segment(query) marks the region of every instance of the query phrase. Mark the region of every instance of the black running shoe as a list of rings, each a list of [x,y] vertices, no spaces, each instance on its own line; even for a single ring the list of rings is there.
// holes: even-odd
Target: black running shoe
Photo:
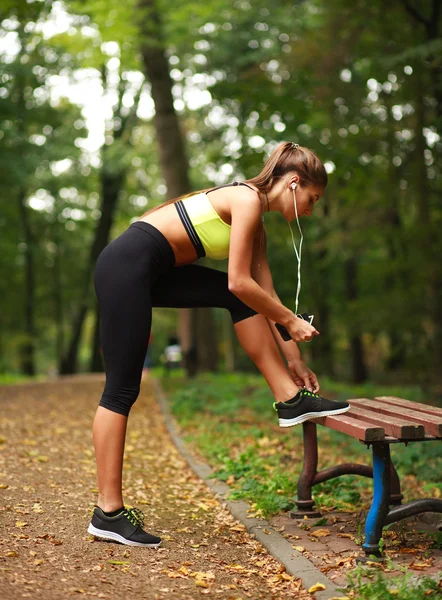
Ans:
[[[148,534],[142,529],[144,522],[144,516],[143,512],[136,508],[122,509],[120,513],[115,516],[111,517],[106,516],[98,505],[94,510],[91,522],[88,528],[89,533],[99,538],[116,541],[122,544],[133,546],[142,546],[154,548],[159,547],[161,543],[161,538]]]
[[[302,388],[292,400],[285,402],[274,403],[273,405],[278,414],[280,427],[290,427],[301,423],[309,419],[313,418],[337,415],[347,412],[351,406],[346,402],[338,402],[327,400],[319,395]]]

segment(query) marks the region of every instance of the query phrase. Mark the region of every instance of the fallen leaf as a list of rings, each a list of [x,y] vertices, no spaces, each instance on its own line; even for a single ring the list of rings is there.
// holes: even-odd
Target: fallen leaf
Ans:
[[[231,532],[232,531],[239,532],[245,532],[245,526],[241,525],[237,525],[230,527]]]
[[[302,546],[293,546],[293,548],[299,552],[301,552],[301,553],[305,551],[305,548]]]
[[[28,524],[27,522],[19,521],[18,520],[15,524],[15,526],[21,528],[27,526]]]
[[[309,588],[308,591],[310,593],[314,593],[318,591],[325,590],[326,588],[327,587],[323,584],[318,582],[319,583],[317,583]]]
[[[117,565],[130,565],[130,561],[127,561],[111,560],[106,561],[110,564]]]
[[[310,533],[311,536],[318,537],[325,537],[330,535],[330,530],[326,529],[318,529],[318,530],[311,532]]]
[[[6,556],[9,557],[17,557],[20,555],[15,551],[10,551],[6,553]]]
[[[413,561],[409,566],[409,568],[416,570],[423,570],[432,566],[433,561],[431,560],[424,562],[415,562]]]
[[[234,570],[236,570],[240,571],[245,570],[245,567],[239,564],[232,564],[230,565],[226,565],[227,568]]]
[[[6,484],[0,484],[0,489],[8,489],[9,486]]]

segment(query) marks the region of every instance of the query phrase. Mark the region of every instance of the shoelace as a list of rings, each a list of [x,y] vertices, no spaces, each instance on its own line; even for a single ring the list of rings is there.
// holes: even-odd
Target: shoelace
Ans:
[[[305,388],[302,388],[300,391],[301,395],[303,395],[314,398],[318,399],[322,397],[320,395],[310,391]],[[278,403],[274,402],[273,404],[273,408],[276,412],[277,411],[276,404]]]
[[[301,391],[301,394],[304,395],[315,398],[319,399],[320,397],[320,395],[310,391],[305,388],[304,387]]]
[[[132,524],[138,526],[143,527],[145,515],[142,511],[136,508],[131,508],[125,510],[124,514],[129,520]]]

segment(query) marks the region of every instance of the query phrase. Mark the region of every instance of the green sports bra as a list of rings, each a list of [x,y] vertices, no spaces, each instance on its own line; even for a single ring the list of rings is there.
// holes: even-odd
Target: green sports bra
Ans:
[[[231,226],[223,221],[211,204],[206,192],[202,192],[176,202],[175,205],[181,220],[197,252],[198,258],[206,256],[216,260],[221,260],[227,258],[229,253]],[[240,185],[244,185],[252,189],[248,184],[240,182],[221,186],[208,191],[213,191],[225,187]]]

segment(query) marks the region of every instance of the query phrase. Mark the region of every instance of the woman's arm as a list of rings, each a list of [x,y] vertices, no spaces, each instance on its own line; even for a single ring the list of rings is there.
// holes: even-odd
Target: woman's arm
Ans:
[[[232,218],[229,257],[228,274],[229,289],[245,303],[255,311],[269,318],[286,326],[295,316],[290,310],[276,301],[262,288],[256,282],[252,277],[251,272],[255,233],[261,221],[261,209],[258,195],[252,190],[240,190],[241,196],[232,201],[231,214]]]
[[[255,235],[251,273],[253,278],[273,299],[282,304],[274,288],[272,276],[268,262],[267,255],[267,238],[264,226],[261,222]],[[275,326],[275,322],[268,318],[269,324],[276,340],[284,355],[289,360],[301,360],[301,354],[297,345],[293,340],[288,341],[284,341]]]
[[[229,289],[246,304],[257,312],[274,322],[280,323],[288,329],[293,340],[298,341],[307,341],[318,334],[315,328],[299,318],[260,286],[253,278],[251,273],[255,235],[261,222],[261,208],[259,198],[256,192],[247,189],[243,190],[232,199],[231,212],[232,217],[228,273]]]
[[[309,390],[318,392],[320,388],[318,380],[314,372],[307,367],[302,359],[299,349],[295,341],[284,341],[275,326],[275,324],[271,319],[267,319],[273,333],[274,337],[282,351],[287,361],[287,365],[294,381],[300,388],[304,386]],[[273,280],[267,258],[267,243],[265,230],[263,224],[261,224],[255,237],[255,242],[252,263],[252,275],[256,282],[277,301],[281,302],[273,286]]]

